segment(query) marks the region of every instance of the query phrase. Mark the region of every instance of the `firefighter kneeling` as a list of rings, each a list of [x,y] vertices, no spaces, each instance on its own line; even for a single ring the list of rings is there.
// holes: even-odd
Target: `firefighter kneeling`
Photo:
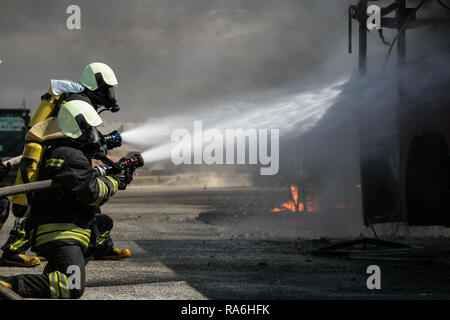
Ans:
[[[80,298],[84,292],[85,276],[86,253],[90,243],[95,240],[90,228],[92,222],[99,207],[103,204],[119,190],[124,190],[131,178],[120,175],[108,175],[100,176],[97,169],[92,168],[90,160],[97,151],[99,134],[95,128],[103,122],[90,104],[80,100],[73,100],[63,104],[57,118],[60,130],[66,135],[67,139],[58,139],[50,146],[45,154],[39,180],[52,179],[60,184],[62,188],[40,192],[36,193],[27,227],[33,251],[47,259],[48,263],[43,274],[27,274],[9,277],[0,277],[0,285],[4,285],[23,297],[44,298]],[[73,274],[78,277],[75,287],[70,280]]]

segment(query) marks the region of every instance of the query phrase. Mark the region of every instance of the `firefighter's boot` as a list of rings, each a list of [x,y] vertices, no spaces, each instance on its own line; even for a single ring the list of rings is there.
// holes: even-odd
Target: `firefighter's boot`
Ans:
[[[32,256],[28,256],[24,254],[19,254],[5,255],[5,253],[2,257],[1,264],[2,266],[17,267],[34,267],[40,264],[40,260],[39,257]]]
[[[128,249],[122,249],[114,248],[114,249],[107,253],[103,256],[98,259],[99,260],[118,260],[130,257],[131,255],[131,251]]]

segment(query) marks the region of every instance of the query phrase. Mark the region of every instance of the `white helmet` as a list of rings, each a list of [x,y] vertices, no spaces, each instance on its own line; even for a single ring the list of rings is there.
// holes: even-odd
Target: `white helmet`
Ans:
[[[118,82],[113,70],[106,64],[98,62],[95,62],[88,65],[83,72],[79,82],[87,88],[86,93],[93,104],[95,108],[105,107],[105,110],[108,110],[112,112],[118,112],[120,109],[117,103],[115,89],[118,85]]]
[[[89,89],[89,90],[93,91],[106,84],[112,87],[118,87],[118,82],[114,72],[109,66],[103,63],[99,62],[94,62],[87,65],[82,74],[81,78],[79,82]]]
[[[83,135],[85,132],[94,127],[94,128],[102,124],[102,120],[94,108],[88,103],[84,101],[80,100],[71,100],[73,101],[66,102],[62,104],[57,117],[58,125],[60,129],[66,136],[71,138],[76,139]]]

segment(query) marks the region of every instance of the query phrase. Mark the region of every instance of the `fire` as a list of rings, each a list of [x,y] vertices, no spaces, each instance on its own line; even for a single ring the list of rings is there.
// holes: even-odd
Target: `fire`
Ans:
[[[277,208],[272,209],[271,212],[290,212],[294,213],[309,212],[316,212],[320,211],[319,203],[317,194],[313,193],[312,195],[306,194],[303,189],[301,193],[300,190],[302,189],[295,185],[289,185],[290,194],[291,200],[288,201],[282,204]],[[333,204],[333,207],[337,209],[362,209],[361,205],[353,203],[338,202],[337,204]],[[361,188],[361,184],[356,184],[354,188]],[[305,188],[309,190],[311,188]]]
[[[309,212],[318,211],[318,206],[317,202],[312,199],[312,197],[307,197],[305,202],[299,201],[300,192],[299,191],[299,187],[295,185],[290,185],[289,187],[292,199],[287,202],[283,203],[280,207],[272,209],[271,212],[284,212],[289,211],[294,213],[303,212]]]

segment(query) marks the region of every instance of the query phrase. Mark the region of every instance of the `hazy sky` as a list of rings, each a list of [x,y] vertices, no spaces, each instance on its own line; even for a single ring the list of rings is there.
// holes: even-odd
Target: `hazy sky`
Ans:
[[[85,65],[90,62],[101,61],[110,65],[116,71],[119,82],[118,97],[122,112],[113,116],[125,121],[138,121],[180,111],[188,111],[198,105],[289,85],[300,79],[306,79],[326,69],[330,72],[355,69],[357,55],[347,55],[347,6],[357,0],[150,0],[67,1],[2,0],[0,4],[0,60],[0,106],[17,107],[24,97],[29,107],[34,108],[39,104],[39,98],[48,88],[50,79],[65,79],[78,80]],[[81,6],[81,30],[66,30],[66,9],[71,3]],[[374,48],[386,50],[373,35]]]
[[[0,97],[2,106],[18,106],[25,96],[28,106],[33,107],[39,103],[39,98],[48,87],[50,78],[78,80],[85,65],[92,61],[104,61],[116,70],[120,86],[118,94],[120,105],[128,112],[117,115],[126,121],[148,116],[156,116],[216,99],[280,86],[314,69],[324,61],[333,58],[335,44],[346,32],[346,1],[285,0],[281,1],[249,0],[189,0],[123,1],[119,0],[99,1],[40,1],[2,0],[0,4],[0,34],[2,41],[0,53]],[[69,4],[78,4],[81,8],[81,30],[68,31],[66,27],[66,9]]]

